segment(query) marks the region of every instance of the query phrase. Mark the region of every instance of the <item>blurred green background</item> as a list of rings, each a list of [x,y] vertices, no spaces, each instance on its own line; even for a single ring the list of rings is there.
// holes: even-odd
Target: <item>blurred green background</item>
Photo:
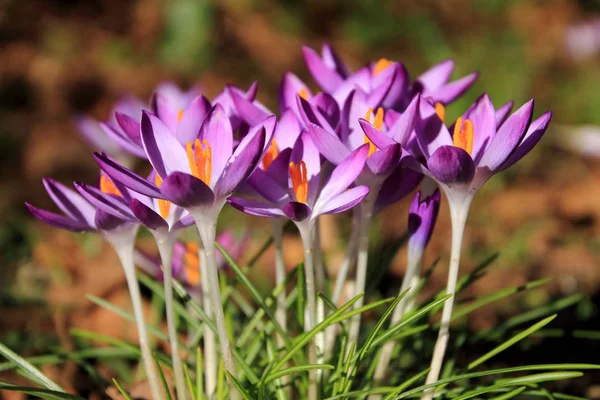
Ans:
[[[325,0],[293,1],[95,0],[4,0],[0,5],[0,313],[0,340],[26,353],[35,353],[56,345],[69,346],[67,328],[77,326],[117,335],[130,335],[131,331],[85,301],[84,295],[90,292],[126,305],[125,286],[114,257],[97,237],[60,232],[36,222],[25,212],[24,201],[51,208],[40,179],[50,175],[63,182],[78,180],[92,182],[97,172],[88,148],[76,132],[72,118],[84,113],[105,121],[112,104],[125,93],[148,99],[157,83],[171,79],[186,88],[196,84],[211,98],[228,82],[244,87],[259,80],[259,99],[276,110],[276,92],[283,72],[292,71],[312,85],[300,52],[303,44],[319,49],[324,40],[330,42],[353,69],[380,57],[402,61],[413,78],[435,63],[449,57],[456,60],[455,78],[478,69],[481,77],[467,95],[447,109],[450,117],[458,115],[485,90],[497,106],[513,99],[518,105],[535,96],[537,116],[548,109],[554,112],[552,127],[538,148],[515,167],[492,179],[475,200],[467,230],[464,269],[469,270],[495,252],[501,253],[486,277],[472,287],[471,296],[541,277],[554,277],[549,290],[482,311],[467,322],[477,329],[485,328],[526,305],[541,304],[551,297],[582,292],[589,298],[573,309],[563,326],[600,329],[596,312],[600,290],[600,164],[593,155],[583,156],[570,145],[577,132],[576,125],[600,125],[600,22],[600,0],[453,0],[341,1]],[[376,221],[373,250],[385,249],[405,231],[408,198]],[[325,247],[332,272],[341,257],[348,224],[345,217],[325,220]],[[427,255],[427,262],[448,256],[449,219],[443,203],[438,227]],[[377,288],[390,293],[402,274],[405,256],[401,250],[389,269],[378,273],[389,278]],[[266,237],[265,223],[230,211],[220,224],[240,226],[239,221],[252,223],[257,244]],[[265,287],[270,283],[270,254],[265,255],[256,277]],[[446,276],[444,268],[437,268],[429,292],[442,287]],[[294,235],[289,235],[290,265],[300,256]],[[596,341],[589,345],[600,351]]]

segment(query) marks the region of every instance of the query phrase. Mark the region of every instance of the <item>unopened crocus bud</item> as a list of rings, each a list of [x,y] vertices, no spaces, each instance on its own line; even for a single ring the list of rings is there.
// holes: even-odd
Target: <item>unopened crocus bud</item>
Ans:
[[[430,240],[437,217],[440,203],[440,192],[437,188],[430,196],[424,196],[419,190],[414,196],[409,210],[408,225],[408,253],[409,263],[414,262],[418,263],[422,257],[425,248]]]

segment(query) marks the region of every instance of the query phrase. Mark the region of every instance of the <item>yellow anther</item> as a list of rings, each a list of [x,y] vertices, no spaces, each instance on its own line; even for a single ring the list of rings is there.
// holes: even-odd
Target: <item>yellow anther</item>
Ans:
[[[309,97],[308,92],[306,88],[302,88],[298,93],[299,96],[303,99],[307,101],[309,100]]]
[[[393,64],[393,62],[385,58],[380,58],[376,63],[374,67],[372,72],[372,76],[375,76],[379,74],[389,67],[389,66]]]
[[[278,155],[279,153],[276,142],[275,138],[273,138],[269,147],[264,156],[262,160],[262,164],[264,169],[267,170],[272,163]]]
[[[443,122],[445,122],[445,108],[443,104],[438,102],[436,102],[435,105],[435,111],[439,119]]]
[[[302,203],[306,203],[307,199],[308,191],[308,185],[307,170],[305,162],[301,161],[299,164],[293,163],[295,162],[290,162],[289,167],[289,173],[292,181],[292,185],[295,196],[297,201]]]
[[[170,214],[171,204],[172,203],[167,200],[162,199],[158,199],[157,201],[159,210],[159,214],[165,219],[167,219]],[[155,177],[155,182],[156,186],[160,188],[162,184],[162,180],[158,174],[156,174]]]
[[[181,109],[178,109],[177,114],[177,123],[179,123],[183,117],[184,113],[185,112]]]
[[[120,192],[112,180],[108,177],[104,175],[101,175],[100,180],[100,189],[103,193],[108,194],[116,195],[117,196],[121,196]]]
[[[192,175],[201,180],[208,186],[210,187],[212,170],[212,149],[207,140],[200,141],[199,139],[195,139],[193,146],[191,142],[186,142],[186,151],[190,169]]]
[[[462,117],[459,117],[457,120],[454,128],[453,141],[454,146],[461,148],[471,155],[472,151],[474,134],[474,128],[473,124],[471,120],[467,119],[463,121]]]

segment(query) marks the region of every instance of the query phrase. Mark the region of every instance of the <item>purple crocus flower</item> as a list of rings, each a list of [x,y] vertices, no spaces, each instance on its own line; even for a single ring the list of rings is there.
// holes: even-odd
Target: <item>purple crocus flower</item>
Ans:
[[[348,189],[354,182],[363,169],[368,151],[368,146],[364,145],[348,155],[332,172],[327,183],[320,189],[321,175],[321,164],[319,152],[309,135],[305,133],[300,136],[291,151],[280,153],[278,160],[271,165],[279,170],[268,173],[257,169],[248,182],[267,202],[235,197],[230,198],[229,202],[236,208],[248,214],[267,217],[286,217],[297,223],[308,222],[312,223],[319,215],[340,213],[353,207],[357,204],[368,194],[369,190],[366,186],[359,186]],[[285,160],[289,156],[289,165]]]

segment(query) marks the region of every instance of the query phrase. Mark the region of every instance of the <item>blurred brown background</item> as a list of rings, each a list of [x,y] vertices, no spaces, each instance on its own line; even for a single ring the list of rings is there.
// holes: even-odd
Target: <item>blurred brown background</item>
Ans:
[[[600,0],[513,1],[509,0],[387,1],[308,1],[230,0],[226,1],[6,0],[0,1],[0,311],[0,341],[27,355],[46,351],[56,345],[70,346],[68,327],[76,326],[131,338],[132,328],[119,319],[91,306],[84,296],[91,292],[125,307],[127,303],[124,282],[114,256],[98,237],[61,232],[32,220],[23,206],[24,200],[43,207],[52,207],[40,181],[47,175],[69,184],[72,180],[93,181],[97,171],[86,143],[78,136],[72,119],[84,113],[105,121],[113,103],[126,93],[147,100],[158,83],[170,79],[187,88],[198,83],[210,99],[228,82],[245,87],[259,80],[259,99],[274,109],[280,76],[289,69],[314,86],[302,61],[301,45],[319,48],[324,40],[331,42],[351,67],[356,68],[373,59],[384,57],[404,62],[413,78],[436,62],[450,57],[456,60],[455,78],[478,69],[481,78],[465,97],[448,109],[450,116],[457,116],[480,94],[486,90],[497,105],[512,99],[519,105],[531,97],[536,98],[536,116],[547,110],[554,111],[552,128],[538,147],[515,167],[493,178],[476,198],[467,227],[463,268],[469,270],[496,252],[500,253],[486,276],[469,290],[472,296],[546,276],[555,278],[547,289],[487,308],[467,321],[476,329],[487,327],[519,309],[542,304],[550,298],[583,291],[587,299],[570,310],[564,326],[600,329],[595,313],[600,291],[600,155],[591,150],[600,144],[594,125],[600,125]],[[386,249],[405,232],[409,199],[388,210],[377,222],[373,250]],[[334,270],[342,255],[349,225],[347,217],[326,219],[324,236],[330,270]],[[427,264],[439,257],[446,263],[450,231],[445,202],[434,237],[426,256]],[[238,221],[252,222],[256,248],[269,232],[265,223],[229,210],[220,224],[243,228]],[[392,276],[377,288],[391,294],[404,268],[404,252],[400,250],[389,271],[378,271]],[[270,286],[270,254],[260,260],[256,277],[265,289]],[[299,257],[293,233],[287,239],[290,268]],[[429,292],[443,286],[446,275],[443,266],[435,272]],[[587,124],[591,139],[582,146],[582,125]],[[587,346],[600,350],[596,342],[586,342]]]

